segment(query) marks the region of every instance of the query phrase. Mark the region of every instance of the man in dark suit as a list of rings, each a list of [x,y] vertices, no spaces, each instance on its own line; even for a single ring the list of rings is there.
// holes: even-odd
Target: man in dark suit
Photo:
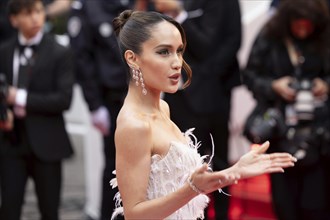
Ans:
[[[171,110],[171,117],[179,126],[183,131],[192,127],[196,128],[194,133],[202,145],[201,148],[202,152],[210,155],[212,150],[210,132],[213,136],[215,145],[215,155],[212,162],[214,170],[221,170],[228,167],[228,140],[229,134],[228,123],[230,115],[231,93],[231,89],[240,83],[239,67],[237,57],[237,53],[240,47],[241,39],[241,18],[239,4],[238,0],[198,0],[192,1],[188,0],[184,1],[172,0],[165,1],[159,0],[154,0],[155,8],[160,11],[173,17],[182,24],[186,34],[187,40],[187,47],[184,56],[187,63],[191,66],[193,73],[192,83],[189,87],[174,94],[165,94],[165,100],[169,103]],[[228,197],[218,193],[213,194],[216,216],[214,217],[218,220],[227,219],[228,203]]]
[[[68,31],[72,48],[75,56],[74,60],[75,64],[77,80],[82,89],[84,97],[90,110],[92,123],[103,135],[104,161],[105,162],[102,183],[101,219],[104,220],[110,219],[116,203],[113,199],[117,190],[110,187],[109,182],[115,176],[111,173],[115,170],[115,153],[114,134],[116,127],[116,120],[127,92],[127,74],[119,52],[117,41],[112,26],[112,21],[120,12],[131,7],[131,0],[123,1],[107,1],[99,0],[87,1],[79,0],[72,3],[72,8],[68,22]]]
[[[8,112],[8,120],[0,122],[0,172],[1,200],[0,219],[13,220],[19,220],[24,199],[25,186],[29,177],[33,178],[38,201],[38,205],[42,219],[53,220],[59,220],[58,211],[59,207],[62,177],[62,159],[72,156],[73,152],[65,126],[64,119],[62,113],[70,107],[74,77],[71,62],[70,50],[58,44],[53,37],[42,32],[45,19],[45,11],[41,0],[10,0],[8,6],[11,23],[18,31],[18,35],[1,46],[0,51],[2,58],[0,62],[0,73],[5,74],[9,87],[7,96]]]

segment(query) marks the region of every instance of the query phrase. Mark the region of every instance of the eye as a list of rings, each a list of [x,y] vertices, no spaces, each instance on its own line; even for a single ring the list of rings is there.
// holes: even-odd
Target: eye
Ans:
[[[170,53],[168,49],[163,49],[156,52],[159,54],[162,55],[169,55]]]
[[[179,48],[177,51],[178,54],[183,54],[184,53],[184,49],[183,48]]]
[[[27,16],[31,13],[27,10],[24,10],[20,13],[24,16]]]

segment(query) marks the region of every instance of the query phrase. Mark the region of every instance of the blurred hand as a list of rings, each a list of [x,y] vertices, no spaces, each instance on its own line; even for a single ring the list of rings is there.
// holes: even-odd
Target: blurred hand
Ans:
[[[16,96],[17,92],[17,88],[12,86],[9,86],[8,91],[7,99],[7,103],[10,105],[14,105],[15,103]]]
[[[312,91],[314,96],[317,97],[322,97],[327,95],[329,91],[329,88],[326,82],[320,78],[317,78],[313,80],[313,86]]]
[[[269,147],[269,143],[268,141],[260,146],[256,147],[249,152],[242,156],[237,163],[233,166],[234,170],[240,174],[241,178],[247,178],[256,176],[267,173],[284,172],[284,168],[292,167],[297,160],[291,155],[287,153],[277,153],[265,154],[265,153]]]
[[[14,123],[13,124],[14,120],[14,117],[12,111],[8,110],[7,113],[7,121],[1,122],[0,120],[0,129],[4,131],[11,131],[13,129]]]
[[[110,131],[110,116],[108,111],[106,107],[102,106],[96,110],[92,112],[92,123],[102,134],[103,135],[109,135]]]
[[[154,6],[156,10],[157,11],[168,15],[172,17],[176,17],[182,9],[182,6],[179,0],[153,0]]]
[[[293,78],[289,76],[285,76],[283,77],[282,77],[273,81],[272,84],[272,89],[285,100],[291,102],[295,100],[296,92],[296,91],[288,85],[292,82],[293,82]]]

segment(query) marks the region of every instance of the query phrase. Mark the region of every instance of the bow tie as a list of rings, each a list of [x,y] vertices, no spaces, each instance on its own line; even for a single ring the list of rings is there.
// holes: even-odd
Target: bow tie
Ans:
[[[26,49],[26,48],[30,48],[34,53],[37,47],[37,45],[33,44],[35,45],[23,45],[19,44],[19,51],[21,55]]]
[[[33,55],[36,50],[37,45],[19,45],[19,54],[24,56],[27,60],[28,59],[32,58]]]

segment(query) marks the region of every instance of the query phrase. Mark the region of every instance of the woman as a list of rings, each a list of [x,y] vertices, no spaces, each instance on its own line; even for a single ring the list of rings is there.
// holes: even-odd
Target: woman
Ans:
[[[283,168],[293,166],[295,159],[289,154],[285,153],[263,154],[269,146],[268,142],[246,154],[234,165],[228,169],[217,172],[211,172],[207,164],[197,151],[199,144],[193,137],[190,130],[183,135],[176,125],[170,119],[170,110],[168,106],[161,98],[161,92],[175,93],[180,85],[181,69],[186,69],[188,80],[184,85],[188,86],[191,76],[191,72],[189,67],[184,61],[182,57],[186,44],[185,34],[181,26],[171,18],[155,12],[135,12],[127,10],[121,13],[114,21],[114,26],[123,58],[127,65],[131,76],[127,97],[117,119],[117,128],[115,133],[116,155],[116,173],[120,195],[117,195],[117,202],[123,202],[123,210],[120,206],[114,213],[114,216],[123,211],[126,219],[192,219],[203,218],[203,211],[208,201],[206,194],[236,182],[240,179],[271,172],[283,172]],[[113,180],[111,185],[115,186],[117,181]]]
[[[272,192],[275,212],[279,220],[329,219],[326,215],[326,191],[328,187],[325,181],[327,171],[323,166],[321,159],[323,152],[329,146],[328,137],[329,117],[327,96],[329,95],[330,73],[329,58],[329,12],[326,0],[291,0],[281,2],[276,13],[266,24],[257,37],[251,51],[247,65],[243,73],[244,82],[251,91],[258,102],[259,106],[276,107],[280,110],[287,132],[274,132],[271,141],[273,145],[269,148],[269,152],[282,151],[289,151],[298,159],[295,168],[290,169],[283,175],[271,174]]]

